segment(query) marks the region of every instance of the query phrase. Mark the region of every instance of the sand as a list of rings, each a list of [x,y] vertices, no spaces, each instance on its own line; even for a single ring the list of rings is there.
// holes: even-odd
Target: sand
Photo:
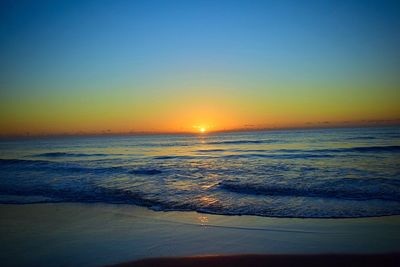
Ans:
[[[352,219],[306,219],[270,218],[251,216],[225,216],[204,214],[193,212],[155,212],[142,207],[126,205],[64,203],[57,204],[0,205],[0,261],[5,266],[101,266],[155,257],[178,257],[198,255],[269,254],[281,255],[286,254],[357,253],[369,254],[398,252],[400,247],[400,216]]]
[[[111,267],[147,267],[151,266],[166,267],[222,267],[226,266],[233,267],[246,267],[250,266],[255,267],[286,267],[290,266],[303,267],[318,267],[322,266],[327,267],[347,266],[352,267],[362,266],[364,267],[371,266],[400,267],[400,254],[354,254],[304,255],[240,255],[218,256],[185,257],[177,258],[157,258],[141,260],[113,265]]]

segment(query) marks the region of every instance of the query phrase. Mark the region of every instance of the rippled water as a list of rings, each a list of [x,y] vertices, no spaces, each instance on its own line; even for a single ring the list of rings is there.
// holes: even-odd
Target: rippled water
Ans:
[[[211,213],[235,215],[241,214],[286,217],[358,217],[400,214],[400,128],[380,128],[307,130],[275,131],[215,134],[94,137],[79,137],[0,141],[0,203],[65,202],[97,202],[138,204],[156,210],[192,210]]]

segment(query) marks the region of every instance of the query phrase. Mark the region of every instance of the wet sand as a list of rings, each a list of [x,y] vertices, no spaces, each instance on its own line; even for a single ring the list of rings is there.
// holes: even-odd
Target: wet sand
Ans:
[[[196,255],[230,255],[257,254],[261,255],[318,254],[331,254],[358,253],[369,254],[399,252],[400,244],[400,216],[351,219],[313,219],[271,218],[252,216],[226,216],[205,214],[194,212],[164,212],[152,211],[145,208],[129,205],[60,203],[54,204],[0,205],[0,262],[5,266],[41,266],[45,267],[62,266],[101,266],[157,257],[184,257]],[[206,258],[199,261],[212,261],[229,260],[230,258]],[[184,258],[183,263],[201,258]],[[243,256],[243,262],[253,260]],[[156,266],[161,266],[162,262],[158,262]]]
[[[107,266],[110,267],[148,267],[152,266],[165,267],[226,267],[246,267],[250,266],[255,267],[287,267],[291,266],[302,267],[317,267],[321,266],[328,267],[346,266],[353,267],[361,266],[365,267],[374,266],[396,267],[400,266],[400,254],[391,254],[344,254],[312,255],[240,255],[218,256],[185,257],[177,258],[157,258],[147,259]]]

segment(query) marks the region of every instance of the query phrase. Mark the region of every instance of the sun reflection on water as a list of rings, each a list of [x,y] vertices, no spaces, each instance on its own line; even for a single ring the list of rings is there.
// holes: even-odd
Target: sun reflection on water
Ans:
[[[200,201],[203,205],[207,206],[211,205],[217,202],[218,200],[216,198],[207,196],[204,196],[200,198]]]
[[[207,225],[209,221],[207,216],[202,215],[198,217],[199,222],[200,220],[200,225],[203,226],[207,226]]]

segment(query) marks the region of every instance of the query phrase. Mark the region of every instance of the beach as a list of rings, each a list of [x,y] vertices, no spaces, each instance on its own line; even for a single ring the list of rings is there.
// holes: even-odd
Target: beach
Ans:
[[[347,219],[315,219],[273,218],[254,216],[235,216],[215,215],[193,212],[165,211],[155,211],[132,205],[89,203],[45,203],[47,204],[0,205],[0,241],[1,245],[0,260],[5,266],[104,266],[148,258],[216,255],[255,254],[283,255],[292,254],[370,254],[398,252],[400,245],[400,216]]]
[[[290,0],[250,1],[205,0],[179,1],[152,0],[118,1],[70,1],[0,0],[0,267],[163,267],[172,266],[203,267],[364,266],[400,267],[400,1],[337,1]]]
[[[358,266],[376,266],[397,267],[400,262],[400,255],[395,253],[388,254],[330,254],[304,255],[229,255],[207,256],[160,258],[155,258],[135,261],[112,265],[114,267],[147,267],[151,266],[168,267],[198,267],[202,266],[217,267],[229,266],[232,267],[244,267],[248,266],[257,267],[265,266],[272,267],[286,267],[290,266],[311,267],[323,266],[327,267],[334,266],[349,266],[353,267]]]
[[[388,253],[398,253],[400,245],[400,174],[398,170],[400,148],[398,127],[385,128],[273,131],[207,134],[200,135],[109,136],[2,140],[0,146],[0,262],[7,266],[41,266],[45,267],[68,266],[102,266],[125,263],[134,266],[161,266],[204,263],[211,266],[219,261],[242,262],[244,266],[276,261],[277,256],[286,261],[294,260],[296,264],[322,261],[342,263],[338,257],[331,261],[332,254],[346,257],[343,262],[355,262],[360,255],[371,257],[368,264],[378,261],[389,263],[384,260]]]

